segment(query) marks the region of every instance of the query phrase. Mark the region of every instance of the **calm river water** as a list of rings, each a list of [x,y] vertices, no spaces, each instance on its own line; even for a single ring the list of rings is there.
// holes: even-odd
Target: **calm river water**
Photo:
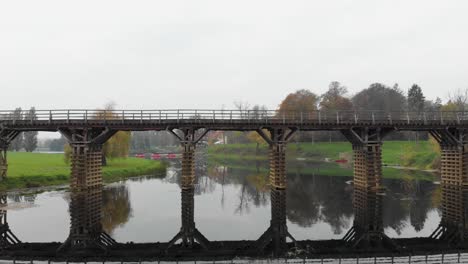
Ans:
[[[267,167],[263,164],[251,165],[241,162],[235,164],[210,162],[208,166],[198,166],[197,172],[199,176],[195,191],[195,219],[197,227],[209,240],[255,240],[268,228],[270,219],[270,204]],[[165,175],[132,179],[108,185],[103,189],[103,208],[102,223],[105,230],[119,242],[145,242],[168,241],[179,231],[181,222],[181,195],[178,183],[180,178],[180,165],[176,162],[170,164]],[[320,165],[304,162],[300,166],[293,164],[289,166],[287,198],[287,215],[289,232],[297,239],[340,239],[352,227],[354,214],[352,200],[353,194],[352,177],[321,175]],[[383,224],[387,235],[391,237],[404,237],[427,236],[438,226],[440,219],[439,207],[441,198],[440,186],[429,180],[416,180],[402,171],[402,180],[385,179],[384,183],[387,188],[386,194],[383,199]],[[36,242],[63,241],[68,237],[70,220],[69,211],[70,194],[66,190],[24,195],[8,194],[8,221],[11,229],[23,242]]]

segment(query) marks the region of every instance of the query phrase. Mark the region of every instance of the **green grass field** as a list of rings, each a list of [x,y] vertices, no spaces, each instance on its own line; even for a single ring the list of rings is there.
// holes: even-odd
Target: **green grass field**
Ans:
[[[0,182],[0,189],[9,189],[34,187],[64,184],[68,183],[70,172],[70,166],[64,162],[63,154],[49,154],[37,153],[15,152],[8,152],[8,177],[4,181]],[[158,161],[133,158],[125,159],[109,159],[107,166],[103,167],[103,178],[105,182],[114,181],[133,176],[138,176],[152,173],[156,171],[161,171],[165,169],[165,165]]]
[[[438,155],[433,149],[431,145],[428,141],[385,141],[383,145],[382,154],[382,163],[389,165],[397,165],[417,168],[422,169],[429,169]],[[318,160],[322,160],[326,158],[333,160],[339,159],[340,153],[346,153],[350,156],[352,152],[351,144],[347,142],[319,142],[317,143],[292,143],[288,144],[288,155],[290,158],[303,157]],[[211,156],[228,157],[233,160],[238,159],[252,159],[263,160],[268,158],[267,152],[268,150],[267,145],[261,145],[259,151],[259,155],[255,155],[255,144],[228,144],[226,145],[218,145],[210,146],[208,151]]]

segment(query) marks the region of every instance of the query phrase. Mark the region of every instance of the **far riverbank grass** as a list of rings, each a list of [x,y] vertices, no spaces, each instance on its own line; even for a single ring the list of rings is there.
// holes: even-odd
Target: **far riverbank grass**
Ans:
[[[317,167],[308,167],[306,166],[298,168],[297,163],[291,165],[287,165],[287,174],[316,175],[332,176],[347,177],[353,177],[353,172],[352,168],[346,168],[334,163],[322,162],[314,165]],[[419,170],[411,170],[399,169],[387,167],[383,167],[382,172],[384,179],[409,179],[414,180],[435,181],[438,179],[435,173]],[[233,169],[237,169],[254,173],[263,173],[268,176],[269,170],[267,166],[257,168],[255,165],[247,165],[250,163],[242,162],[242,158],[236,162],[230,160],[228,161],[210,160],[210,165],[216,166],[225,165]]]
[[[64,162],[63,154],[28,153],[24,152],[8,152],[8,171],[7,178],[0,182],[0,190],[6,190],[66,184],[69,184],[70,166]],[[108,165],[103,167],[103,180],[106,182],[111,182],[135,176],[151,174],[157,171],[165,171],[165,166],[162,162],[131,157],[124,159],[108,159]]]
[[[413,167],[419,169],[430,169],[438,155],[433,149],[431,145],[428,141],[385,141],[382,150],[382,163],[387,165]],[[322,161],[326,158],[333,160],[340,159],[340,154],[350,157],[352,156],[352,148],[350,143],[346,142],[326,142],[308,143],[302,142],[300,143],[292,143],[288,144],[288,158],[296,158],[301,157],[313,160]],[[268,148],[266,144],[260,145],[258,156],[256,153],[256,144],[227,144],[225,145],[213,145],[208,148],[208,153],[213,157],[234,160],[246,159],[259,160],[264,160],[268,159]]]

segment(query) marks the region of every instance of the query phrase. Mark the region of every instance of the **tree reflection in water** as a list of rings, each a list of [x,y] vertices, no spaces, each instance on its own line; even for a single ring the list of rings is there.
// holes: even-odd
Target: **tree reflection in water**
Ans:
[[[105,187],[102,194],[103,196],[103,217],[101,221],[104,231],[111,235],[116,228],[124,225],[132,216],[132,209],[130,201],[129,193],[128,189],[126,185],[112,185]]]
[[[342,234],[350,228],[354,214],[352,203],[353,192],[352,177],[344,176],[328,176],[320,175],[319,164],[311,164],[317,168],[311,168],[306,165],[291,164],[292,169],[288,170],[287,215],[289,221],[302,227],[310,227],[318,222],[324,222],[330,225],[334,234]],[[404,172],[402,179],[384,179],[384,185],[386,189],[386,194],[383,198],[383,227],[394,229],[397,235],[401,235],[404,228],[411,225],[417,233],[424,228],[428,213],[437,208],[440,203],[440,193],[439,186],[429,181],[417,180],[413,177],[412,172]],[[247,213],[251,206],[264,206],[268,203],[269,197],[267,184],[268,170],[268,163],[262,163],[260,169],[257,161],[242,161],[242,165],[235,163],[230,162],[219,166],[211,166],[208,174],[211,179],[221,185],[230,184],[240,186],[236,213]],[[222,177],[218,174],[222,171]],[[223,170],[219,170],[221,166]]]

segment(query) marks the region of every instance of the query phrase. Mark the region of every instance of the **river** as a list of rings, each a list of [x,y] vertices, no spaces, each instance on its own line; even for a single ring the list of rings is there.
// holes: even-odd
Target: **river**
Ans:
[[[197,183],[195,189],[195,222],[199,231],[210,240],[255,240],[268,228],[271,215],[267,168],[265,164],[241,166],[237,163],[208,162],[209,166],[203,165],[197,166]],[[134,178],[106,185],[102,192],[102,215],[101,222],[105,231],[119,242],[145,242],[168,241],[180,230],[181,222],[180,163],[171,162],[165,174]],[[317,169],[322,165],[306,163],[303,165],[292,164],[288,173],[288,186],[286,198],[286,213],[289,232],[298,240],[318,240],[342,238],[353,225],[354,213],[352,176],[326,175]],[[384,179],[386,189],[381,208],[384,231],[390,237],[418,237],[429,236],[437,227],[442,216],[439,210],[441,199],[441,186],[430,180],[414,180],[410,172],[402,172],[402,179]],[[38,193],[22,194],[9,193],[7,210],[9,227],[19,239],[25,242],[64,242],[69,233],[70,223],[69,203],[71,199],[68,190],[55,190]]]

